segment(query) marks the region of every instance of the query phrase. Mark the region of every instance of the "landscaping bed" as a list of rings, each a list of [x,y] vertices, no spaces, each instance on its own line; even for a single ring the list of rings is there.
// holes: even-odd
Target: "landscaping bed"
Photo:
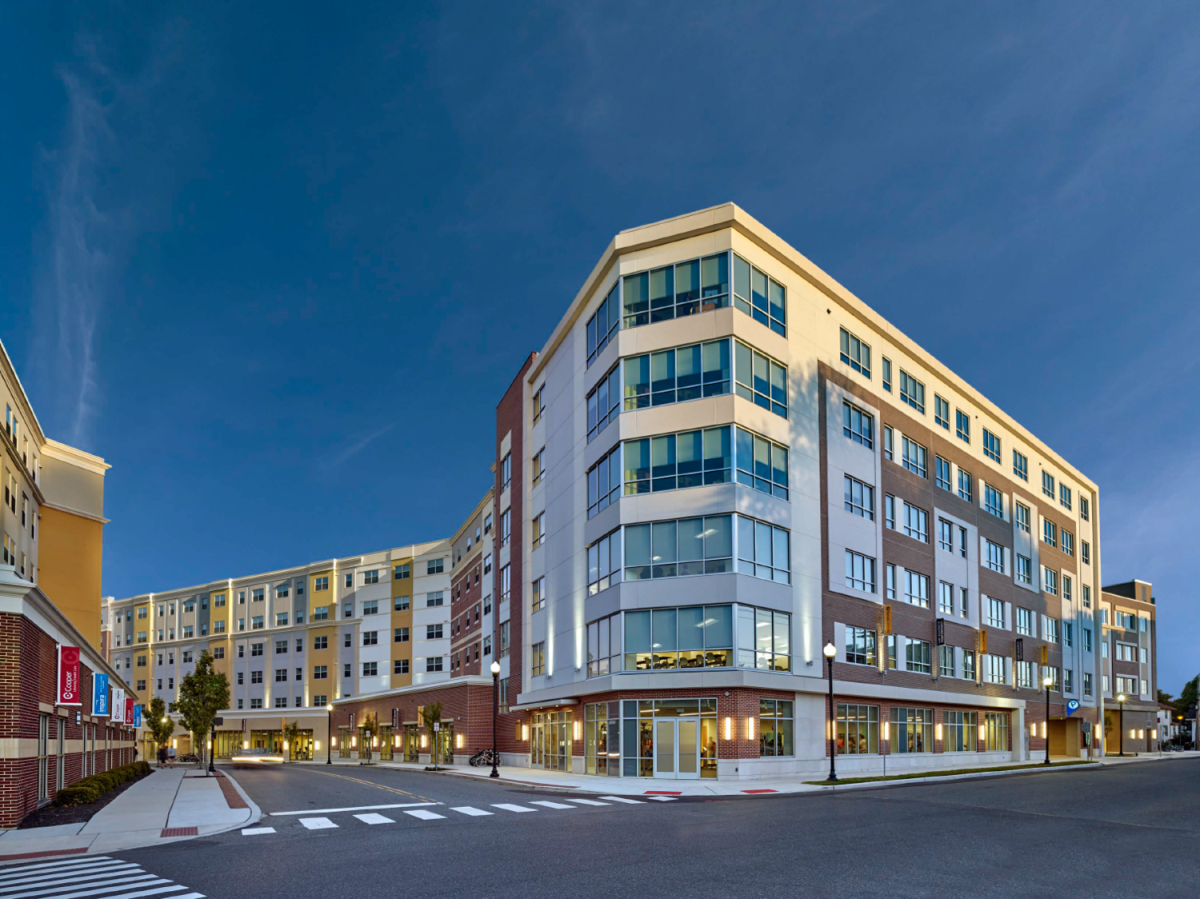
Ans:
[[[24,829],[69,824],[84,823],[131,786],[152,773],[151,767],[143,760],[82,779],[60,790],[55,802],[31,813],[22,820],[18,829]]]

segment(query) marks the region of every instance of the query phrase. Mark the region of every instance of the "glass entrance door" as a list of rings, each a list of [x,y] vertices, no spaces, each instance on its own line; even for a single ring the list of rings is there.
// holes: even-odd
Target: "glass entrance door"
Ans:
[[[655,723],[654,744],[654,777],[670,779],[698,779],[700,775],[698,719],[657,719]]]

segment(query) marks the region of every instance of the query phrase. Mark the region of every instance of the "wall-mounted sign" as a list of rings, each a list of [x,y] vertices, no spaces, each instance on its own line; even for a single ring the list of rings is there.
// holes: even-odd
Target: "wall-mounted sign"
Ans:
[[[1069,700],[1066,705],[1067,715],[1069,716],[1075,712],[1080,708],[1080,704],[1078,700]]]
[[[65,706],[78,706],[82,704],[81,693],[81,676],[80,649],[76,647],[58,645],[58,671],[57,704]]]

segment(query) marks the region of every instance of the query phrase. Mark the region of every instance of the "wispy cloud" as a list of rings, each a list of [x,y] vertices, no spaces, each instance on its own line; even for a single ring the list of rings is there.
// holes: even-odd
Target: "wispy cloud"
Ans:
[[[377,439],[392,430],[398,422],[392,422],[375,431],[359,438],[346,447],[328,463],[327,469],[331,470],[339,467],[356,455]]]

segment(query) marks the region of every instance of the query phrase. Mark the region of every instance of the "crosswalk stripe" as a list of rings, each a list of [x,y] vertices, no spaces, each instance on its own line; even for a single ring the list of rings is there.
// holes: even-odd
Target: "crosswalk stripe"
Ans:
[[[514,804],[493,804],[492,807],[502,809],[507,811],[519,813],[526,812],[533,812],[537,810]]]
[[[609,801],[628,804],[642,804],[642,800],[636,800],[624,797],[612,796],[603,796],[602,798]]]
[[[593,800],[578,798],[570,798],[569,802],[590,806],[605,806],[610,803]]]
[[[445,816],[421,809],[415,810],[407,810],[403,813],[422,820],[444,819]]]
[[[365,814],[358,814],[354,815],[355,818],[369,825],[389,824],[396,823],[394,819],[375,813],[367,813]]]
[[[678,797],[668,796],[648,796],[644,798],[655,801],[664,802],[669,802],[676,801]]]
[[[494,813],[467,806],[469,807],[459,807],[453,808],[450,810],[469,816],[492,816]]]
[[[532,802],[529,804],[541,806],[552,809],[571,809],[575,806],[546,800],[537,800]]]
[[[62,893],[60,888],[47,891],[38,889],[24,893],[16,894],[10,899],[30,899],[30,897],[40,897],[53,896],[57,899],[77,899],[130,889],[140,889],[153,886],[170,885],[164,889],[154,891],[163,892],[186,889],[185,887],[173,885],[172,881],[158,878],[154,875],[144,875],[139,877],[130,879],[124,879],[104,887]]]
[[[0,885],[0,895],[22,888],[21,885],[33,883],[44,884],[58,882],[58,879],[87,880],[115,873],[125,873],[139,869],[136,864],[113,862],[100,866],[78,867],[66,870],[44,871],[26,877],[9,880]]]
[[[137,892],[119,894],[115,896],[105,897],[105,899],[137,899],[180,890],[186,890],[186,887],[179,885],[166,886]],[[192,893],[188,895],[201,897],[203,899],[203,894]],[[64,897],[55,897],[55,899],[74,899],[70,896]],[[182,899],[182,897],[169,897],[169,899]]]
[[[263,835],[276,833],[276,829],[273,827],[255,827],[251,828],[245,828],[240,831],[244,835]]]
[[[3,869],[4,873],[0,877],[0,881],[8,880],[22,875],[27,872],[51,868],[55,869],[91,865],[101,862],[107,862],[114,863],[118,861],[109,857],[100,856],[83,857],[56,862],[24,865]]]
[[[306,829],[310,830],[334,828],[339,826],[333,822],[329,818],[323,817],[315,817],[313,818],[300,818],[299,821]]]

